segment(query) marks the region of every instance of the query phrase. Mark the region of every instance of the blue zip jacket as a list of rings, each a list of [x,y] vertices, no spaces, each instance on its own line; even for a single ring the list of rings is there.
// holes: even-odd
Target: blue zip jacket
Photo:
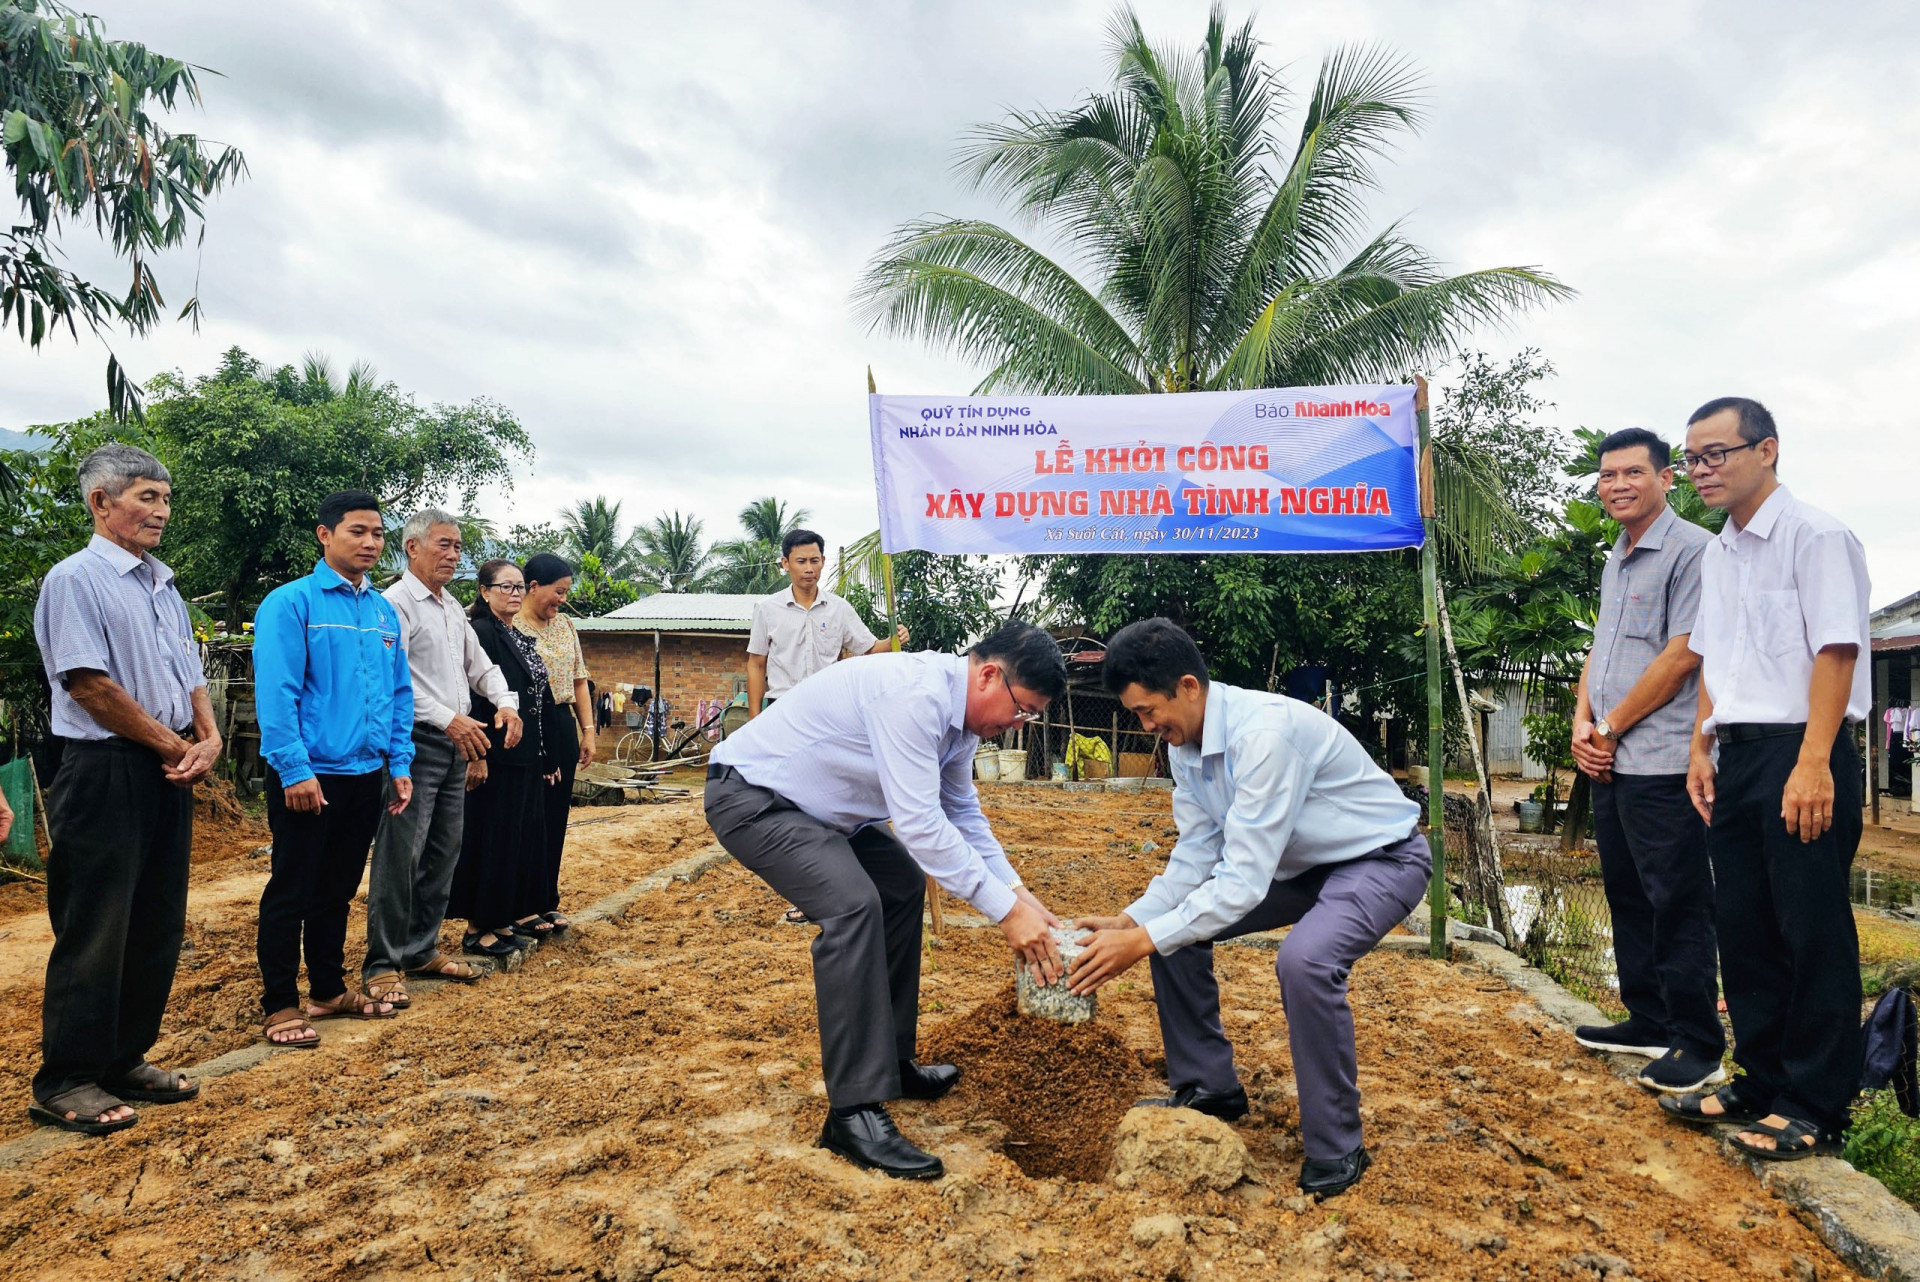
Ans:
[[[393,777],[409,777],[412,758],[413,690],[398,617],[394,607],[366,581],[357,589],[322,560],[308,578],[285,584],[268,594],[256,613],[253,651],[261,751],[286,787],[320,774],[359,775],[386,768]]]

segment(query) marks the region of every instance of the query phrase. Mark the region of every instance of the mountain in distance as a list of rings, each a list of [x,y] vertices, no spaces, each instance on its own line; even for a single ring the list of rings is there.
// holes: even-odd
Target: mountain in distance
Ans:
[[[0,428],[0,450],[23,450],[38,451],[44,449],[48,443],[44,438],[32,437],[24,433],[8,429]]]

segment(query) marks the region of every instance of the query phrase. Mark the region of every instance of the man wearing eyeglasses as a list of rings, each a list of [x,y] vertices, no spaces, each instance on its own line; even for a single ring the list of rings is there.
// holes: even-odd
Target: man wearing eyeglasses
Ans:
[[[821,928],[812,946],[823,1072],[830,1108],[819,1144],[859,1165],[899,1178],[938,1179],[944,1164],[900,1135],[884,1105],[893,1098],[934,1099],[948,1092],[960,1075],[954,1066],[915,1064],[922,915],[927,877],[996,922],[1019,961],[1037,966],[1048,983],[1058,977],[1060,960],[1049,931],[1060,922],[1020,881],[982,814],[970,771],[978,742],[1036,717],[1066,688],[1065,661],[1052,637],[1032,624],[1009,621],[959,657],[926,652],[885,654],[820,670],[719,745],[711,754],[704,809],[716,836],[732,855]]]
[[[1868,714],[1869,580],[1861,543],[1839,520],[1795,498],[1777,479],[1780,444],[1773,417],[1758,401],[1728,397],[1708,402],[1690,417],[1685,455],[1690,477],[1704,502],[1728,513],[1727,523],[1702,557],[1702,604],[1689,644],[1702,658],[1702,681],[1688,777],[1689,794],[1708,827],[1722,976],[1741,1077],[1714,1094],[1662,1098],[1661,1107],[1689,1123],[1744,1123],[1732,1143],[1755,1158],[1779,1161],[1838,1151],[1862,1069],[1857,941],[1849,896],[1849,869],[1862,832],[1862,778],[1849,727]]]

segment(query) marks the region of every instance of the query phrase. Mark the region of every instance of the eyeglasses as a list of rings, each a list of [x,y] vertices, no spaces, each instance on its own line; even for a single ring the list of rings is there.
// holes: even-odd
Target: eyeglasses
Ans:
[[[1741,451],[1755,448],[1761,442],[1755,441],[1736,446],[1728,447],[1711,447],[1698,453],[1687,452],[1683,455],[1685,463],[1690,469],[1699,467],[1703,465],[1710,469],[1717,469],[1725,463],[1728,455]]]
[[[524,595],[527,589],[524,583],[495,583],[486,586],[490,589],[501,591],[508,595]]]
[[[1030,711],[1022,706],[1014,692],[1004,668],[1001,672],[1003,681],[1015,710],[1014,717],[1017,722],[1031,722],[1040,718],[1044,711]]]

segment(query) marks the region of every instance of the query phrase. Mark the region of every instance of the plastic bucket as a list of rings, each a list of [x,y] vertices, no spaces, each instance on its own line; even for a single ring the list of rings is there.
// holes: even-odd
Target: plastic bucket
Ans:
[[[1002,749],[997,752],[998,762],[998,779],[1007,782],[1023,782],[1026,774],[1027,754],[1026,749]]]
[[[976,778],[981,781],[996,781],[1000,779],[999,754],[992,752],[984,752],[976,755],[974,765]]]

